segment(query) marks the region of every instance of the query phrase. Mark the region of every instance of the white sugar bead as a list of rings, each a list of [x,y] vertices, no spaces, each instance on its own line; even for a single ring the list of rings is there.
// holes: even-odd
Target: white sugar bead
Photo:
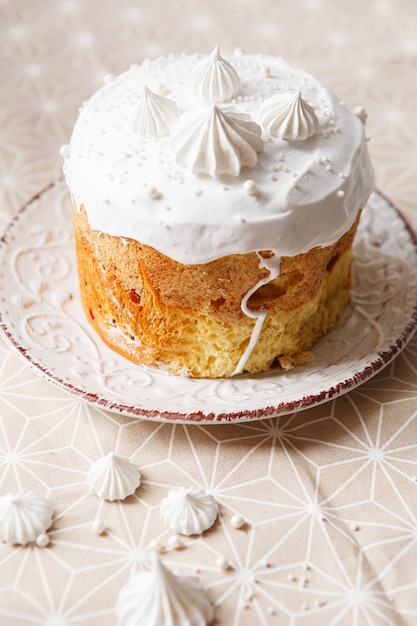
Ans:
[[[228,560],[224,557],[223,556],[219,556],[216,560],[216,567],[221,570],[224,571],[225,571],[229,568],[229,564]]]
[[[167,543],[168,547],[171,549],[176,550],[182,547],[183,546],[183,542],[181,538],[177,535],[173,535],[168,538]]]
[[[153,186],[149,186],[147,189],[147,193],[149,197],[153,199],[157,199],[160,195],[160,194],[157,188]]]
[[[59,151],[60,155],[64,158],[68,158],[70,154],[70,148],[68,144],[64,144],[66,145],[62,145]]]
[[[233,516],[230,521],[232,527],[238,529],[242,528],[245,523],[245,521],[243,517],[241,515],[237,514]]]
[[[49,543],[49,537],[46,533],[42,533],[36,537],[36,545],[40,547],[46,547]]]
[[[246,194],[250,196],[254,196],[257,194],[258,190],[256,183],[252,180],[249,179],[244,182],[243,187]]]
[[[152,89],[153,92],[159,95],[164,95],[166,92],[166,86],[162,83],[161,82],[153,84]]]

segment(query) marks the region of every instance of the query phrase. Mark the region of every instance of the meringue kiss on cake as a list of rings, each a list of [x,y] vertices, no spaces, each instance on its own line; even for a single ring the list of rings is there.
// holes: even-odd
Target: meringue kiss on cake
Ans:
[[[69,145],[62,150],[66,180],[72,195],[74,227],[81,297],[88,320],[108,345],[134,362],[177,375],[216,378],[264,371],[272,367],[288,368],[311,361],[313,344],[336,323],[351,293],[352,244],[360,214],[375,184],[362,120],[313,76],[277,57],[236,52],[225,57],[217,46],[210,55],[172,54],[135,65],[118,77],[108,76],[104,85],[82,106]]]

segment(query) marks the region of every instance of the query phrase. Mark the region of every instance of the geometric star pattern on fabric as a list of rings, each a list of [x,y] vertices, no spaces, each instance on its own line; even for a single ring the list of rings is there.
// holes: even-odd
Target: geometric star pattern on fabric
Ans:
[[[50,499],[54,512],[48,547],[0,545],[0,623],[15,626],[32,623],[47,626],[92,625],[114,626],[117,622],[115,608],[119,591],[134,573],[149,568],[153,541],[162,544],[161,560],[172,569],[199,576],[215,604],[215,623],[233,626],[282,625],[411,626],[417,622],[417,338],[379,374],[345,396],[302,412],[263,421],[212,426],[159,424],[116,415],[66,394],[41,378],[0,338],[0,495],[33,489]],[[60,146],[68,141],[79,106],[101,84],[106,73],[116,74],[145,58],[173,52],[210,52],[218,42],[226,53],[237,47],[281,55],[306,67],[329,85],[350,108],[363,104],[368,112],[367,133],[379,189],[389,197],[417,230],[417,200],[415,170],[417,155],[417,87],[413,78],[417,62],[417,10],[412,0],[332,1],[213,0],[210,4],[188,0],[171,3],[155,0],[151,3],[67,0],[22,3],[0,0],[0,228],[4,228],[16,211],[61,174]],[[203,487],[219,503],[219,516],[213,527],[201,536],[184,537],[181,550],[169,547],[172,536],[159,511],[160,502],[172,488]],[[135,463],[142,475],[141,487],[124,502],[102,502],[87,490],[88,469],[99,458],[113,451]],[[103,536],[93,533],[92,523],[98,514],[106,524]],[[242,515],[246,523],[238,530],[230,522],[235,514]]]

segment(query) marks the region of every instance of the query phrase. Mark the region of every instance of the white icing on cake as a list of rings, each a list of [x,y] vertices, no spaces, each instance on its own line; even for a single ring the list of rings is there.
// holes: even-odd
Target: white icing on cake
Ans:
[[[117,500],[122,500],[133,494],[140,484],[141,476],[137,467],[127,459],[116,455],[113,451],[106,456],[99,458],[90,468],[87,479],[91,491],[101,499],[112,501]]]
[[[262,308],[254,310],[250,309],[248,305],[249,298],[262,286],[272,281],[279,275],[280,269],[280,257],[274,256],[267,258],[262,257],[258,251],[259,262],[260,267],[268,269],[269,273],[266,277],[259,280],[248,292],[244,297],[241,304],[241,308],[247,316],[256,320],[251,336],[251,338],[236,367],[232,375],[236,375],[242,372],[259,338],[267,314],[267,310]]]
[[[213,620],[213,611],[207,591],[200,584],[197,578],[177,576],[165,567],[156,555],[153,555],[151,571],[143,571],[132,577],[120,592],[117,608],[119,626],[205,626]]]
[[[52,508],[47,498],[34,492],[23,492],[16,495],[10,494],[0,498],[0,540],[11,545],[17,544],[24,545],[30,542],[35,541],[40,537],[39,546],[46,546],[48,542],[45,532],[50,526],[52,522]]]
[[[257,164],[249,168],[243,164],[239,174],[217,174],[217,178],[192,172],[187,158],[185,164],[177,163],[169,136],[147,137],[134,132],[132,125],[144,88],[149,84],[163,84],[166,97],[175,102],[181,113],[196,114],[205,107],[194,94],[189,78],[206,57],[199,55],[170,55],[135,66],[102,87],[82,108],[71,139],[69,152],[64,165],[65,176],[77,205],[84,204],[92,228],[116,236],[131,238],[154,247],[167,256],[186,264],[204,263],[226,255],[271,249],[278,256],[290,256],[307,251],[313,247],[332,244],[353,225],[359,206],[364,205],[374,184],[362,122],[354,115],[326,88],[308,73],[290,65],[278,57],[235,53],[226,59],[241,77],[238,94],[220,110],[225,113],[249,115],[254,122],[260,124],[260,109],[266,101],[278,95],[301,93],[314,109],[318,124],[315,134],[303,142],[283,140],[264,130],[264,149],[257,154]],[[244,183],[250,177],[257,194],[244,193]],[[149,189],[159,190],[156,195],[149,193]]]
[[[213,525],[217,517],[218,511],[218,507],[212,495],[206,493],[203,489],[185,488],[175,489],[170,490],[168,496],[162,500],[160,507],[160,512],[165,522],[169,528],[175,532],[189,536],[202,533]]]

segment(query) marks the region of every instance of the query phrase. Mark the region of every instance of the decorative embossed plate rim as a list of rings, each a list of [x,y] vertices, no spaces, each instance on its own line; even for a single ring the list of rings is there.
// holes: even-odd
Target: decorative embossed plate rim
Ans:
[[[61,179],[52,183],[23,207],[10,223],[0,241],[0,327],[8,341],[34,370],[59,387],[99,407],[124,415],[158,421],[204,424],[261,419],[294,412],[323,403],[352,389],[376,374],[406,346],[417,326],[417,244],[412,231],[393,205],[379,192],[374,192],[363,213],[355,245],[354,286],[352,298],[340,322],[315,346],[315,363],[286,372],[273,371],[257,376],[244,376],[217,381],[180,378],[134,365],[105,346],[86,321],[79,301],[75,257],[73,246],[69,195]]]

